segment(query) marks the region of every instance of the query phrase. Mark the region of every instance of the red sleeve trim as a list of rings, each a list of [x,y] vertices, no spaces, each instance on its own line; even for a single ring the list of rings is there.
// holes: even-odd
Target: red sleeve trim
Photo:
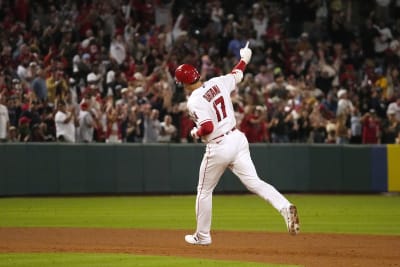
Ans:
[[[214,126],[213,128],[213,123],[211,121],[207,121],[201,124],[199,130],[198,128],[197,134],[199,137],[210,134],[213,130]]]
[[[234,67],[232,71],[236,70],[237,69],[241,70],[243,73],[246,67],[246,63],[242,60],[240,60],[238,64]]]

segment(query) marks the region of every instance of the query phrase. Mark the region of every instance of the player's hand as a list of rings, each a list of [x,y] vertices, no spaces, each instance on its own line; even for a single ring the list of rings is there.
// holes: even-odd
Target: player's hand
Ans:
[[[198,128],[197,127],[193,127],[190,133],[194,140],[195,139],[199,139],[199,137],[197,133],[198,132]]]
[[[245,47],[240,49],[240,55],[242,60],[247,64],[250,62],[252,54],[252,50],[247,46],[249,46],[249,42],[248,40]]]

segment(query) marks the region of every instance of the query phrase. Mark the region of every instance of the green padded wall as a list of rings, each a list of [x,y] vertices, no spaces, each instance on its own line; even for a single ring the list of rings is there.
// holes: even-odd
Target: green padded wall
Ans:
[[[183,146],[179,144],[170,144],[169,147],[170,180],[170,187],[172,192],[192,192],[196,191],[200,163],[204,152],[204,147],[200,145]]]
[[[5,145],[0,145],[0,196],[8,195],[7,194],[7,178],[9,174],[8,173],[8,169],[6,166],[8,159],[8,155],[6,151],[7,146]]]
[[[86,182],[85,186],[88,193],[110,193],[116,192],[116,181],[115,177],[116,171],[116,163],[115,156],[117,145],[110,145],[95,144],[86,146]]]
[[[58,157],[59,162],[58,166],[59,170],[59,176],[58,176],[60,188],[60,193],[65,194],[83,194],[88,192],[86,188],[88,176],[87,174],[90,170],[88,169],[87,162],[87,145],[82,145],[84,144],[78,146],[70,144],[60,144],[56,146],[59,152]]]
[[[143,155],[144,181],[144,192],[153,192],[158,193],[171,191],[170,184],[170,175],[169,152],[169,146],[160,144],[149,144],[144,146],[143,147]]]
[[[343,172],[341,176],[342,178],[342,182],[340,190],[348,191],[361,192],[370,192],[373,186],[372,183],[372,163],[371,148],[367,146],[354,145],[342,146],[342,170]]]
[[[257,144],[251,146],[252,157],[260,178],[271,184],[279,190],[290,191],[302,191],[307,190],[309,183],[310,170],[309,157],[309,146],[305,145],[299,145],[295,144],[291,145],[282,144],[277,146],[268,144]]]
[[[125,145],[121,145],[116,147],[116,151],[115,156],[116,166],[114,178],[117,184],[116,191],[119,193],[139,193],[144,192],[144,182],[145,178],[144,174],[143,153],[143,147],[139,144],[129,144]]]
[[[38,143],[34,144],[0,144],[0,196],[27,195],[88,194],[162,193],[195,193],[198,180],[198,171],[206,147],[202,144],[85,144]],[[250,151],[259,177],[283,192],[375,192],[377,187],[372,184],[373,163],[372,151],[374,147],[368,146],[300,144],[251,144]],[[237,177],[227,168],[216,188],[216,192],[248,192]]]
[[[6,195],[22,195],[30,193],[29,186],[29,175],[28,166],[30,158],[27,152],[27,146],[23,144],[17,144],[15,145],[7,144],[3,146],[5,147],[4,152],[7,154],[6,161],[2,163],[1,169],[5,169],[6,176],[0,178],[6,180],[6,186],[7,190]]]
[[[44,144],[33,144],[26,147],[27,166],[26,166],[28,174],[38,174],[36,175],[27,175],[28,181],[28,188],[30,194],[55,194],[59,192],[59,178],[58,180],[59,172],[59,146],[51,146]]]
[[[341,191],[342,187],[342,176],[343,172],[342,159],[342,146],[332,145],[330,147],[325,145],[311,145],[309,149],[310,155],[309,159],[310,165],[310,182],[308,190],[313,191]]]

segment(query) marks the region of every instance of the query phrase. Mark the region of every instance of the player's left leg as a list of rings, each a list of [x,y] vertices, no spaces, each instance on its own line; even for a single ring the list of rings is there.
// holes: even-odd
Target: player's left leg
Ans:
[[[273,186],[260,179],[257,174],[256,169],[250,155],[249,147],[246,138],[239,147],[234,161],[230,166],[233,173],[238,177],[248,190],[256,194],[268,202],[277,210],[281,213],[285,220],[289,232],[293,234],[297,233],[299,230],[299,221],[296,207],[286,198]]]

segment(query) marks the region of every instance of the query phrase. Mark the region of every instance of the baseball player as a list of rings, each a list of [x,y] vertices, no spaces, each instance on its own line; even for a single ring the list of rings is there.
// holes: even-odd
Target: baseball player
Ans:
[[[244,71],[252,56],[252,51],[248,46],[248,41],[246,46],[240,49],[241,59],[229,74],[213,78],[203,83],[200,79],[200,74],[192,65],[182,64],[175,71],[175,78],[177,82],[183,84],[184,89],[189,95],[187,106],[190,114],[196,125],[191,131],[192,138],[201,139],[207,146],[200,167],[196,203],[196,214],[197,228],[194,234],[185,236],[185,242],[196,245],[210,245],[212,241],[210,233],[212,212],[212,197],[213,191],[226,168],[228,168],[238,177],[248,190],[258,195],[270,204],[282,214],[286,223],[289,233],[294,235],[299,232],[299,219],[296,207],[292,204],[272,186],[259,178],[251,158],[247,139],[244,134],[235,127],[236,123],[233,107],[230,96],[231,92],[235,90],[237,84],[242,80]]]

